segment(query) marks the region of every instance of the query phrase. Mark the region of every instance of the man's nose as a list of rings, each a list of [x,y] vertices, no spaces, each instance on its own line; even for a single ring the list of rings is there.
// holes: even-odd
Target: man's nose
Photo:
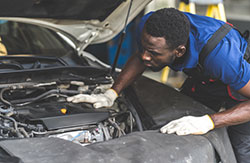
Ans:
[[[142,55],[142,60],[147,61],[151,61],[152,59],[150,54],[145,51],[144,51]]]

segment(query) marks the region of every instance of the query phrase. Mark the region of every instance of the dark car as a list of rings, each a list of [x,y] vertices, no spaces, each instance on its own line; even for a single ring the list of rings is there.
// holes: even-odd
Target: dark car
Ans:
[[[85,103],[74,104],[67,102],[66,98],[80,93],[87,94],[98,94],[110,88],[119,70],[114,74],[110,74],[111,67],[84,50],[88,45],[106,42],[118,34],[123,28],[131,1],[115,0],[70,0],[2,0],[0,8],[0,123],[0,162],[7,163],[69,163],[92,162],[146,162],[205,163],[220,162],[227,163],[236,162],[228,136],[225,128],[216,129],[203,136],[178,136],[174,134],[163,134],[159,132],[159,128],[172,120],[187,115],[202,115],[206,113],[213,113],[210,109],[173,89],[167,86],[142,76],[131,86],[124,90],[111,108],[105,108],[95,109],[91,104]],[[129,22],[140,13],[150,0],[133,0],[132,7],[129,13]]]

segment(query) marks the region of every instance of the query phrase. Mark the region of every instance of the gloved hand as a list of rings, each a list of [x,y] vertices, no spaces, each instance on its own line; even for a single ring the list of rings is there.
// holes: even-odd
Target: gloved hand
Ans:
[[[203,115],[205,116],[198,117],[190,116],[186,116],[176,120],[174,120],[164,126],[160,129],[160,132],[170,134],[175,133],[178,135],[184,135],[193,134],[197,135],[204,134],[213,129],[214,129],[214,123],[210,116],[208,115]]]
[[[111,107],[113,104],[115,100],[118,96],[118,95],[115,90],[111,89],[110,89],[105,92],[106,93],[100,94],[94,94],[90,95],[84,94],[80,94],[70,97],[67,98],[68,103],[69,102],[78,103],[82,102],[93,103],[93,105],[95,108],[106,107]]]

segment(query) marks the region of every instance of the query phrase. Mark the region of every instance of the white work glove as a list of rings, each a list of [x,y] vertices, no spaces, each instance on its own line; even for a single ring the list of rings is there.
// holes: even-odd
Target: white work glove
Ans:
[[[213,129],[214,129],[214,123],[210,116],[208,115],[203,115],[205,116],[198,117],[190,116],[186,116],[176,120],[174,120],[164,126],[160,129],[160,132],[170,134],[175,133],[178,135],[186,135],[190,134],[199,135],[204,134]]]
[[[69,102],[76,103],[84,102],[89,103],[93,103],[94,108],[107,107],[111,107],[113,104],[115,100],[118,96],[118,95],[115,90],[111,89],[108,89],[105,93],[101,94],[93,94],[89,95],[85,94],[80,94],[70,97],[67,98],[68,103]]]

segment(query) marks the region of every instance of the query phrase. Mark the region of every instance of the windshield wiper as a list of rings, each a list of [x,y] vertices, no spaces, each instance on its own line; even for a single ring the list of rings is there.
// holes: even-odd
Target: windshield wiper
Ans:
[[[28,66],[29,64],[28,69],[39,68],[43,67],[43,65],[47,66],[48,63],[52,65],[54,64],[64,66],[68,66],[68,64],[66,61],[59,57],[37,56],[18,56],[14,55],[16,56],[1,56],[0,59],[0,69],[9,69],[20,70],[27,69],[27,64]]]
[[[13,61],[0,61],[0,69],[11,69],[20,70],[24,69],[22,65],[20,63]]]

